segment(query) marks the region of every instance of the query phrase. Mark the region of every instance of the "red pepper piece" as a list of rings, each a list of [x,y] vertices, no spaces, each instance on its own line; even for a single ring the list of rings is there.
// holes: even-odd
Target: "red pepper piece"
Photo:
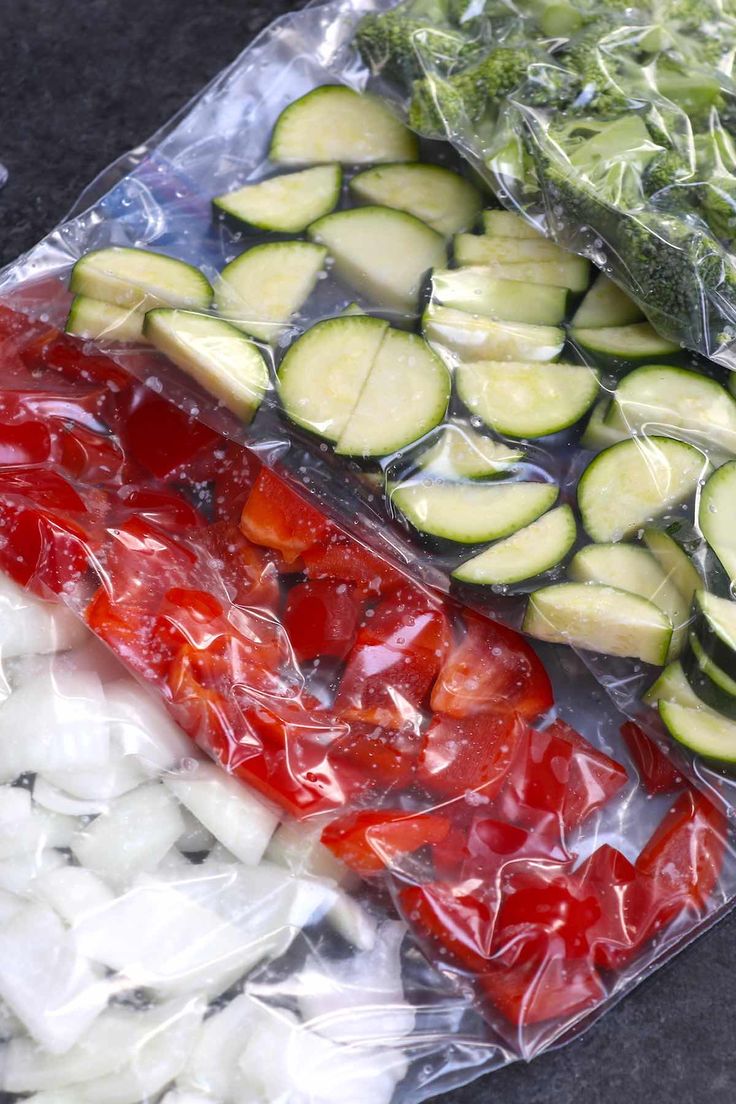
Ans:
[[[648,893],[647,886],[633,864],[620,852],[607,844],[596,850],[575,872],[573,877],[582,892],[588,892],[596,897],[600,905],[600,916],[591,929],[588,936],[595,964],[608,969],[618,968],[626,964],[642,946],[650,934]]]
[[[244,506],[240,521],[240,527],[244,535],[255,544],[262,545],[279,551],[287,563],[292,563],[306,550],[328,537],[333,527],[326,517],[297,493],[283,480],[268,469],[262,469]]]
[[[328,824],[322,834],[322,842],[339,858],[359,874],[367,876],[381,872],[403,856],[414,852],[426,844],[436,844],[445,837],[450,827],[446,817],[431,813],[413,814],[402,811],[381,810],[373,812],[361,812],[342,817]]]
[[[523,721],[517,717],[486,714],[460,719],[435,716],[424,734],[422,751],[418,768],[418,779],[429,789],[445,798],[459,797],[469,792],[481,794],[483,798],[489,799],[497,793],[504,781],[516,754],[517,746],[525,727]]]
[[[481,989],[500,1013],[513,1024],[522,1028],[553,1020],[566,1020],[593,1008],[607,997],[600,977],[589,959],[570,960],[559,953],[554,945],[549,948],[549,953],[537,960],[533,959],[513,967],[490,964],[480,980]]]
[[[685,781],[672,763],[653,740],[634,722],[626,722],[621,727],[621,734],[625,741],[644,788],[651,795],[668,793],[681,789]]]
[[[183,468],[201,453],[211,459],[213,450],[221,444],[221,438],[210,428],[183,412],[177,407],[146,389],[142,389],[134,408],[128,415],[120,430],[121,440],[127,456],[156,477],[165,479],[182,472]]]
[[[293,587],[289,592],[283,617],[283,624],[297,659],[301,662],[323,657],[345,658],[355,642],[359,622],[364,604],[361,595],[349,584],[326,580],[308,580]]]
[[[529,720],[550,708],[553,702],[552,688],[547,673],[531,647],[514,631],[467,611],[464,615],[467,630],[463,640],[451,650],[440,672],[432,693],[431,706],[437,712],[460,718],[483,712],[517,713]]]
[[[488,969],[490,950],[498,904],[496,887],[485,885],[476,878],[454,883],[433,883],[407,886],[399,892],[398,899],[402,912],[408,923],[427,946],[432,957],[481,975]]]
[[[325,541],[303,551],[304,568],[308,577],[314,579],[331,578],[352,584],[371,595],[385,596],[406,585],[406,578],[402,573],[358,541],[336,531]]]
[[[590,815],[613,799],[628,782],[628,774],[623,766],[596,748],[571,726],[562,720],[557,720],[545,730],[547,734],[555,734],[568,741],[573,746],[573,753],[570,760],[566,794],[563,801],[562,816],[565,827],[569,830],[576,828]]]
[[[263,607],[275,611],[279,600],[279,561],[278,554],[252,544],[243,535],[238,526],[229,522],[221,522],[209,527],[203,535],[204,542],[215,561],[215,569],[236,604],[252,607]]]
[[[559,868],[533,868],[517,870],[512,867],[504,891],[494,930],[492,950],[495,959],[512,966],[550,953],[553,942],[570,959],[581,959],[589,952],[592,928],[601,918],[601,908],[598,900],[585,884],[579,883]]]

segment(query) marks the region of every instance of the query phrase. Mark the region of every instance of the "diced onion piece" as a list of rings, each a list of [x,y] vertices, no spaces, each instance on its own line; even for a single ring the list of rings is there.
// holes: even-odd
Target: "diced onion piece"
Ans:
[[[193,771],[165,777],[165,784],[186,808],[233,854],[247,865],[256,865],[261,859],[278,822],[276,814],[235,779],[229,776],[213,764],[200,762]]]
[[[73,925],[88,914],[105,909],[115,898],[113,891],[99,878],[86,868],[78,866],[62,866],[38,876],[34,888],[35,895],[48,904],[69,924]]]
[[[303,822],[286,822],[280,825],[270,840],[265,857],[284,867],[296,875],[310,875],[329,878],[341,884],[350,879],[351,873],[344,863],[335,857],[330,850],[321,843],[322,824],[311,824]]]
[[[52,785],[39,775],[35,779],[33,787],[33,799],[35,804],[49,811],[71,816],[93,816],[106,811],[108,800],[98,800],[73,797]]]
[[[108,715],[111,727],[111,737],[126,756],[135,756],[142,768],[152,774],[178,768],[183,759],[196,757],[196,748],[159,703],[133,680],[125,678],[109,683],[105,688]]]
[[[242,994],[209,1017],[204,1023],[186,1066],[178,1080],[179,1086],[223,1100],[230,1098],[230,1087],[237,1070],[237,1063],[249,1033],[257,1018],[258,1006],[250,996]]]
[[[80,620],[65,606],[44,601],[20,587],[2,572],[0,576],[0,658],[4,660],[26,655],[55,653],[71,648],[84,640],[86,629]]]
[[[72,842],[72,849],[79,862],[115,885],[126,885],[142,871],[153,869],[174,844],[185,828],[177,804],[165,788],[155,781],[140,787],[110,803],[108,810],[79,832]]]

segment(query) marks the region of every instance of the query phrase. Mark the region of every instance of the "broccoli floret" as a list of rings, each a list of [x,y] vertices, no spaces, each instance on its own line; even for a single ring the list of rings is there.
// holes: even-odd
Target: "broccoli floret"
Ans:
[[[478,54],[478,44],[457,31],[443,30],[416,19],[411,19],[394,10],[380,14],[368,14],[360,23],[356,32],[355,41],[363,59],[370,67],[374,74],[383,73],[408,82],[422,75],[424,69],[421,58],[426,58],[434,66],[439,66],[444,70],[460,62],[467,62]]]
[[[629,110],[629,100],[617,86],[621,77],[619,63],[608,57],[604,57],[600,48],[601,40],[618,26],[619,20],[613,12],[591,22],[584,31],[569,42],[560,52],[561,63],[572,73],[578,85],[578,101],[588,111],[592,110],[602,114],[614,114]]]
[[[699,189],[702,196],[702,213],[710,229],[717,238],[730,244],[736,236],[736,179],[728,175],[711,179]]]
[[[499,106],[512,95],[526,105],[560,107],[569,102],[576,92],[567,71],[552,63],[549,55],[510,45],[498,46],[479,63],[445,80],[429,78],[415,82],[409,114],[410,127],[426,135],[445,136],[444,119],[451,132],[466,122],[473,124],[480,122],[492,107]]]
[[[642,184],[645,195],[650,197],[674,186],[681,184],[691,175],[691,170],[688,160],[676,150],[664,150],[649,163],[642,176]]]

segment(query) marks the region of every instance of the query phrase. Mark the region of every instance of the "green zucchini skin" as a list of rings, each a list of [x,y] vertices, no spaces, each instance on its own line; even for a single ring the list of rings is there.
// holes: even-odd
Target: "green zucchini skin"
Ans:
[[[699,590],[694,599],[693,608],[695,618],[692,629],[705,655],[728,676],[736,680],[736,639],[730,642],[730,635],[719,621],[718,613],[720,605],[727,610],[730,606],[736,611],[736,603]]]
[[[702,650],[695,634],[691,632],[682,659],[682,668],[689,683],[695,693],[706,705],[732,720],[736,720],[736,682],[723,672]]]

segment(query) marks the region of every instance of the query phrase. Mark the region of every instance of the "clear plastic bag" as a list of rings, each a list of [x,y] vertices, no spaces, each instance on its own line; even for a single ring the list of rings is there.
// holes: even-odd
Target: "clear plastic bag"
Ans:
[[[626,728],[570,650],[540,645],[537,653],[517,634],[484,618],[489,612],[518,627],[529,587],[464,595],[482,614],[440,595],[458,558],[416,541],[413,529],[394,516],[395,488],[430,449],[441,468],[447,459],[441,424],[372,468],[345,459],[283,419],[271,370],[298,330],[343,310],[355,295],[328,270],[293,325],[275,322],[277,341],[251,344],[270,371],[260,408],[249,426],[149,346],[116,342],[113,330],[87,342],[59,334],[71,304],[67,284],[72,265],[88,251],[113,245],[149,247],[193,264],[211,279],[242,251],[243,240],[211,218],[210,199],[261,175],[270,129],[283,107],[316,86],[340,80],[359,88],[368,77],[350,44],[357,20],[378,5],[328,4],[278,22],[147,148],[139,164],[124,160],[88,190],[71,218],[0,278],[2,373],[1,566],[23,587],[64,601],[164,704],[188,737],[239,782],[298,824],[290,838],[311,841],[308,860],[340,859],[366,880],[370,914],[410,928],[401,956],[403,993],[414,1018],[413,1030],[379,1046],[361,1014],[331,1004],[332,953],[310,930],[304,939],[317,956],[302,973],[288,965],[280,939],[268,950],[279,959],[248,975],[245,993],[276,1009],[280,1027],[243,1054],[242,1100],[331,1100],[318,1075],[323,1047],[306,1032],[326,1022],[341,1059],[356,1059],[355,1099],[388,1099],[408,1063],[396,1100],[417,1101],[481,1072],[571,1038],[663,959],[728,908],[734,890],[727,822],[638,729]],[[568,496],[587,458],[572,437],[553,447],[525,443],[502,486]],[[220,860],[220,847],[239,857],[229,821],[183,799],[194,783],[182,781],[177,799],[191,812],[182,830]],[[595,660],[600,682],[631,707],[653,672]],[[275,1083],[286,1049],[298,1071],[305,1060],[305,1042],[317,1066],[314,1087]],[[394,969],[387,996],[375,997],[382,1029],[397,1002],[399,1024],[408,1024]],[[459,414],[450,430],[473,454],[478,421]],[[357,985],[361,931],[352,927],[347,986]],[[6,702],[12,726],[30,705],[18,687]],[[15,763],[7,780],[43,768],[44,744],[35,759]],[[455,358],[445,352],[445,366],[428,352],[438,378],[458,372]],[[395,956],[396,926],[376,940]],[[69,760],[68,786],[86,765]],[[451,157],[442,146],[425,151],[440,162]],[[186,997],[204,1015],[196,985]],[[381,1086],[365,1079],[365,1055]],[[507,436],[483,437],[515,451]]]

